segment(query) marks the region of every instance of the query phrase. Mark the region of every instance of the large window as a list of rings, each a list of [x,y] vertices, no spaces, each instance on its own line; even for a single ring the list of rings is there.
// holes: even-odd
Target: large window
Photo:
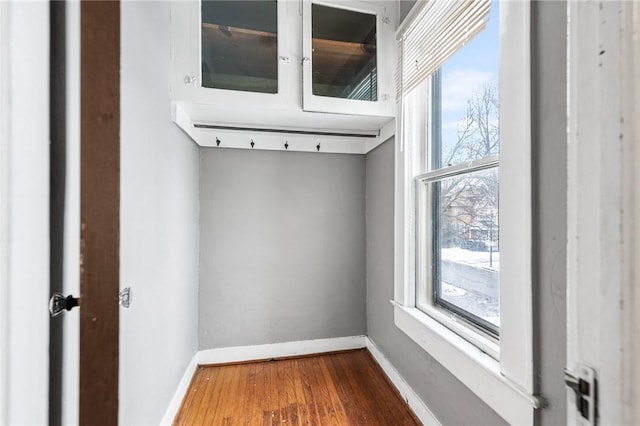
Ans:
[[[444,63],[431,77],[429,126],[431,130],[424,141],[427,155],[424,167],[427,171],[415,177],[417,192],[417,234],[419,239],[418,262],[416,285],[416,305],[427,313],[434,308],[455,316],[466,324],[498,339],[500,321],[499,288],[500,247],[499,242],[499,184],[498,161],[500,133],[499,128],[498,74],[499,64],[499,3],[493,1],[486,28]]]
[[[394,321],[398,327],[510,424],[533,424],[535,410],[541,402],[533,393],[533,330],[531,265],[532,253],[531,208],[531,171],[530,2],[501,2],[486,0],[419,1],[397,31],[401,64],[397,78],[399,123],[396,139],[395,174],[395,270]]]

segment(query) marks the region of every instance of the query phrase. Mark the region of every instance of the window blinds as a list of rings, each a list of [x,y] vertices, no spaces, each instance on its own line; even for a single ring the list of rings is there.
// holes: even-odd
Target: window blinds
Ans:
[[[401,27],[397,36],[399,44],[400,60],[396,77],[397,97],[400,97],[414,88],[435,71],[451,56],[461,48],[486,26],[490,9],[490,0],[433,0],[423,1],[419,0],[421,4],[415,6],[420,8],[408,24]]]

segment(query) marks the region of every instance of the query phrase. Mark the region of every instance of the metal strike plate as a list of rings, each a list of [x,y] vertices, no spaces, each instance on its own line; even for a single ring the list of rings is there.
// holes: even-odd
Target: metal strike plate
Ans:
[[[598,415],[597,411],[598,395],[597,382],[595,370],[590,367],[582,365],[578,365],[574,371],[565,370],[565,384],[574,392],[575,402],[575,408],[577,412],[578,426],[594,426],[598,424],[597,419]]]

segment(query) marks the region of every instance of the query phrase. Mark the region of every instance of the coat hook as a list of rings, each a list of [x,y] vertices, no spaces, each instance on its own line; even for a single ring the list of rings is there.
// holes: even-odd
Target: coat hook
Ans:
[[[254,147],[255,143],[253,140],[254,139],[252,139],[250,144],[252,148]]]
[[[319,142],[317,146],[316,145],[317,151],[320,151],[321,146]]]
[[[289,145],[287,140],[284,145],[285,149],[288,150],[288,147]]]
[[[221,142],[219,138],[217,136],[216,138],[216,146],[219,146]]]

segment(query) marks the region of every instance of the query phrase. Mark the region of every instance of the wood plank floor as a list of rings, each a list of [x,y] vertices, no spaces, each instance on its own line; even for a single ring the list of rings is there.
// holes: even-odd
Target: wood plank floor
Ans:
[[[420,424],[366,348],[357,350],[303,357],[224,365],[198,366],[173,425],[386,425],[416,425]]]

